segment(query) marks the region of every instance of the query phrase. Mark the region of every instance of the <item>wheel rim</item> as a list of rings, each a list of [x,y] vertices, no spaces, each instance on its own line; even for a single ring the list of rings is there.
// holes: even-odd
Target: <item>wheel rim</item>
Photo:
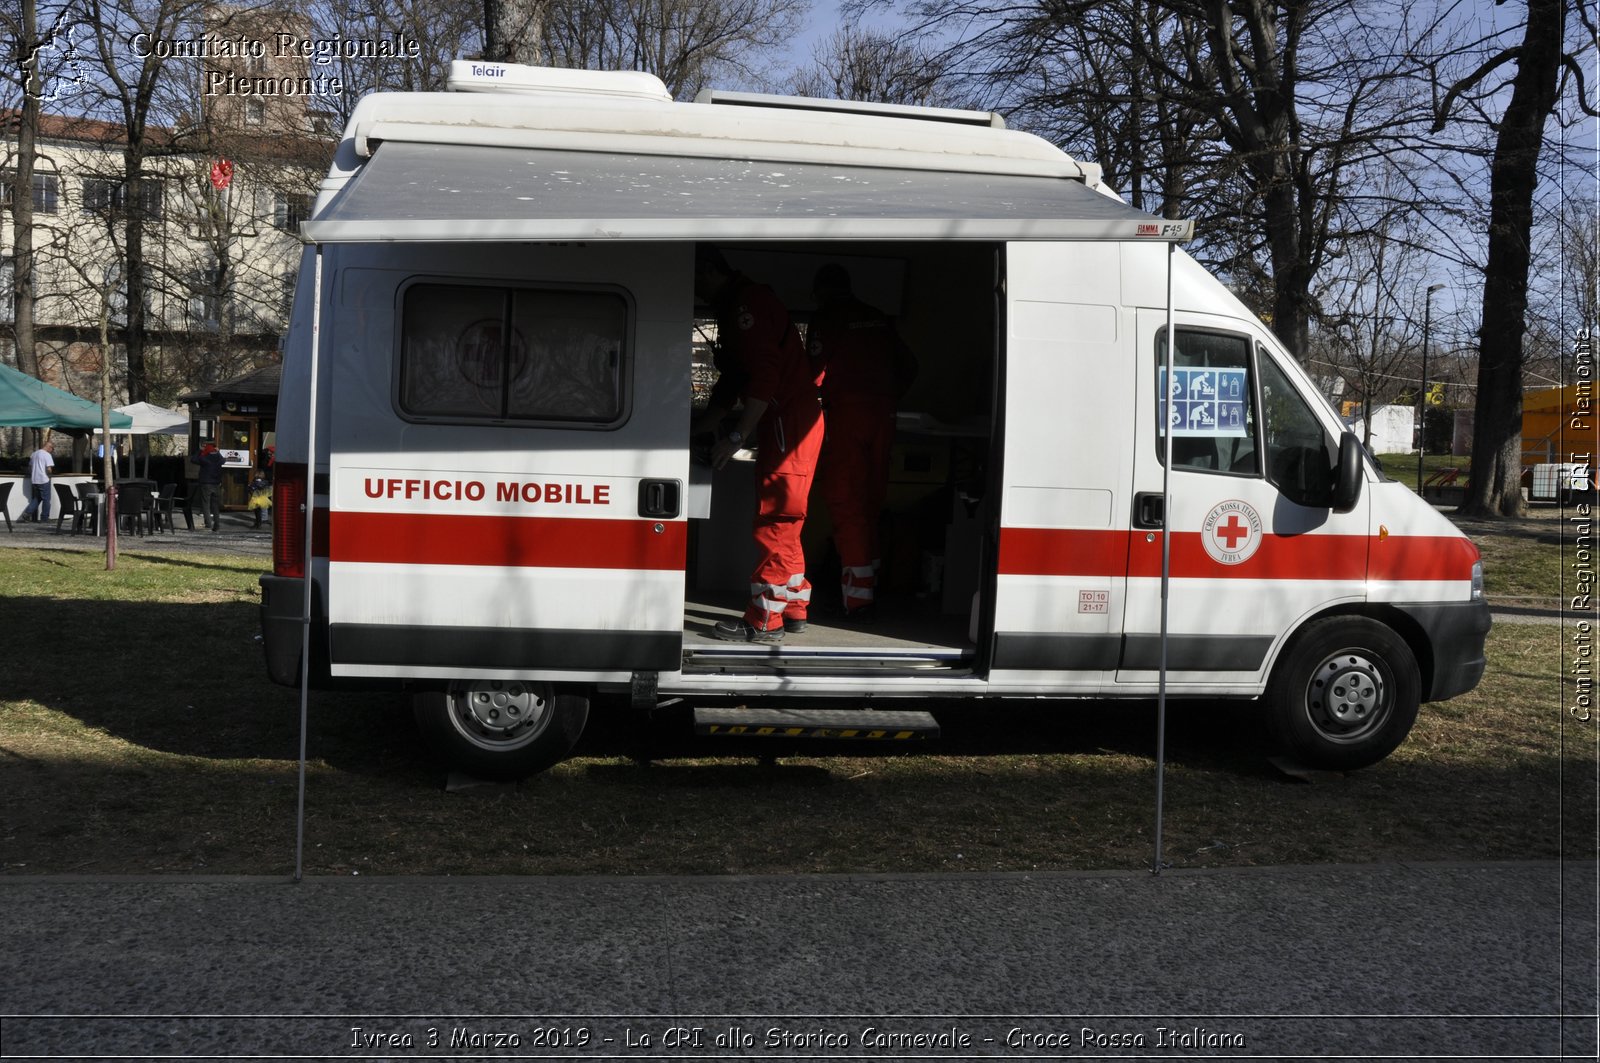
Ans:
[[[552,715],[547,693],[535,684],[516,681],[478,681],[453,686],[450,692],[449,718],[455,730],[469,742],[483,749],[495,752],[506,752],[524,747],[537,739],[547,727]]]
[[[1314,671],[1306,691],[1305,705],[1308,719],[1319,735],[1333,742],[1350,743],[1365,739],[1382,728],[1391,714],[1393,705],[1392,686],[1387,669],[1378,659],[1362,649],[1343,649],[1324,658]]]

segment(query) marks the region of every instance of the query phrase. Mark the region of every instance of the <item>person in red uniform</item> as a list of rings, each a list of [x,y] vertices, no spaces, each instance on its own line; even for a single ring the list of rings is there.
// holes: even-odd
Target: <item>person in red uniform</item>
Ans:
[[[718,326],[716,361],[720,374],[707,409],[696,421],[696,430],[715,430],[738,405],[738,418],[710,452],[713,468],[721,469],[739,449],[755,446],[758,503],[753,532],[760,556],[751,580],[751,598],[740,620],[719,622],[712,631],[717,638],[730,641],[775,642],[806,627],[812,586],[806,579],[801,534],[823,433],[817,375],[785,307],[771,290],[731,268],[716,248],[699,247],[695,263],[695,293],[713,308]]]
[[[836,263],[819,268],[812,285],[818,309],[807,331],[811,360],[825,370],[821,391],[828,429],[817,471],[817,482],[833,520],[835,545],[841,560],[841,590],[846,619],[867,622],[874,612],[877,572],[882,560],[878,526],[886,498],[897,401],[914,378],[916,362],[886,315],[855,297],[848,272]]]

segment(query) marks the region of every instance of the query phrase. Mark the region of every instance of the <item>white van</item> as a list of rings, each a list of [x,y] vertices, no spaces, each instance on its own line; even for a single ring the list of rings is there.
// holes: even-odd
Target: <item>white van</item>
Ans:
[[[901,710],[918,699],[1084,698],[1261,698],[1289,754],[1310,765],[1352,769],[1381,760],[1406,737],[1420,701],[1450,698],[1478,683],[1489,624],[1478,551],[1451,524],[1372,464],[1273,334],[1176,246],[1191,224],[1136,213],[1101,186],[1098,170],[988,114],[712,92],[678,104],[652,76],[457,63],[451,93],[372,95],[357,105],[309,222],[279,396],[273,575],[263,577],[263,629],[272,679],[307,683],[399,683],[413,691],[419,723],[456,765],[485,776],[541,771],[571,751],[596,693],[644,707],[679,698],[707,711],[706,731],[916,733]],[[696,243],[713,243],[737,267],[776,290],[803,328],[818,265],[845,264],[862,299],[892,316],[921,369],[901,408],[887,510],[880,624],[851,630],[816,612],[809,630],[775,645],[718,642],[710,626],[743,610],[751,561],[752,463],[735,461],[714,476],[692,460],[689,432],[697,325],[691,270]],[[813,584],[828,587],[826,508],[814,499],[806,543]]]

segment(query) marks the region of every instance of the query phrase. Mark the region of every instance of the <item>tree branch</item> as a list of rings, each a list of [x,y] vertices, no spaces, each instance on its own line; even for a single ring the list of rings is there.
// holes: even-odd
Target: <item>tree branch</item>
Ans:
[[[1505,50],[1484,63],[1476,70],[1453,85],[1448,91],[1444,99],[1439,105],[1431,131],[1436,133],[1442,131],[1446,125],[1451,107],[1454,100],[1474,87],[1497,68],[1520,57],[1522,47],[1516,46]]]

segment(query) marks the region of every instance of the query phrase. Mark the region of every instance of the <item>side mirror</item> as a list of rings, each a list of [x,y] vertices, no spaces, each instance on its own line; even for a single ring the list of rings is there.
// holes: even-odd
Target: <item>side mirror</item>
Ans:
[[[1353,432],[1346,431],[1341,435],[1332,498],[1331,507],[1334,512],[1344,513],[1353,510],[1359,501],[1364,478],[1362,467],[1362,446]]]

